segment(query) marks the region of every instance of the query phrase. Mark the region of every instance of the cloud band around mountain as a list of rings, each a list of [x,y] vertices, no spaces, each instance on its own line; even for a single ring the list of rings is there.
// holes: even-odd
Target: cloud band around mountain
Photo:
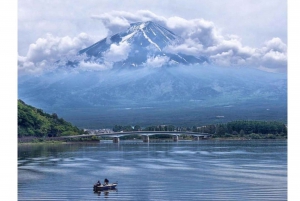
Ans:
[[[153,21],[165,27],[179,36],[183,38],[183,43],[175,45],[170,45],[164,48],[164,51],[172,53],[179,53],[197,56],[204,56],[208,58],[211,64],[222,66],[242,66],[258,68],[266,71],[275,72],[286,71],[287,67],[287,46],[283,43],[281,39],[275,36],[268,41],[259,48],[244,46],[238,36],[232,35],[223,35],[213,22],[202,19],[193,19],[189,20],[176,16],[167,18],[156,14],[146,10],[140,10],[134,13],[122,11],[114,11],[98,15],[93,15],[92,18],[100,20],[105,26],[109,30],[109,34],[111,34],[123,31],[130,26],[130,23],[141,21]],[[31,72],[33,73],[45,70],[52,70],[56,66],[50,65],[64,55],[71,57],[76,55],[79,50],[88,46],[95,42],[87,35],[83,33],[73,38],[68,36],[59,38],[48,34],[45,38],[40,38],[34,43],[30,45],[26,56],[19,56],[19,70],[23,72]],[[125,43],[112,46],[110,50],[105,53],[104,58],[104,63],[111,65],[112,62],[116,62],[126,58],[130,49],[130,44]],[[155,59],[150,57],[147,61],[147,66],[156,67],[169,60],[165,57]],[[105,68],[102,65],[100,69],[108,69],[111,67]]]

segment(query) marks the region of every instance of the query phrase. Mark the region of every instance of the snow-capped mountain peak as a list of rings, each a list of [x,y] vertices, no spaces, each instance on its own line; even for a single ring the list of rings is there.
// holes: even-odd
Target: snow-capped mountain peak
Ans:
[[[132,23],[128,29],[123,32],[118,33],[103,39],[100,41],[80,51],[79,50],[79,55],[85,55],[86,57],[85,61],[102,64],[107,63],[111,63],[114,67],[135,66],[134,67],[152,65],[153,61],[159,63],[159,67],[177,64],[184,64],[186,65],[194,63],[200,63],[207,62],[207,59],[201,56],[197,57],[190,55],[172,53],[164,51],[168,45],[179,45],[183,40],[183,39],[164,27],[151,21],[141,22]],[[74,62],[79,63],[80,61]]]
[[[177,43],[181,41],[181,38],[177,36],[173,33],[165,28],[157,24],[150,21],[146,21],[148,22],[144,22],[132,23],[130,27],[126,32],[128,35],[124,36],[124,38],[122,38],[122,41],[130,39],[133,36],[138,34],[142,34],[144,38],[148,40],[148,42],[157,47],[160,52],[164,46],[174,43],[178,42]]]

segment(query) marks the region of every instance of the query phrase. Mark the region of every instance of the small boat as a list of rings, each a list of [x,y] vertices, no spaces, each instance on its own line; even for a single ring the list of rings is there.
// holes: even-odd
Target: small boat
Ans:
[[[102,191],[106,190],[110,190],[115,189],[118,183],[116,182],[114,183],[102,184],[98,185],[100,184],[95,184],[93,187],[94,192]]]

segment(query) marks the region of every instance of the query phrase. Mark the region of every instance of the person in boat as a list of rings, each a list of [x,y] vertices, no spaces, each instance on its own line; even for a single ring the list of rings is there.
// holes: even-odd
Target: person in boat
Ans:
[[[108,185],[109,181],[107,178],[105,178],[104,183],[106,185]]]
[[[93,186],[94,190],[95,191],[96,191],[98,186],[101,186],[101,184],[99,180],[98,181],[98,182],[94,184],[94,188]]]

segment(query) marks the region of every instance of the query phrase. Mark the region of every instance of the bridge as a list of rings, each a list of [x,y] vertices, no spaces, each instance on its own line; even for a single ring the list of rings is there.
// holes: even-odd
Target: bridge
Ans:
[[[187,135],[192,136],[194,140],[207,139],[211,137],[211,134],[205,133],[192,132],[172,131],[136,131],[124,132],[120,131],[122,132],[103,133],[93,134],[87,134],[72,136],[68,136],[62,137],[66,139],[75,138],[83,138],[81,137],[88,138],[94,136],[98,136],[109,137],[113,138],[113,142],[115,143],[119,143],[120,139],[120,137],[128,135],[138,135],[142,136],[143,143],[144,142],[149,142],[150,140],[149,136],[154,135],[169,135],[173,136],[173,141],[177,141],[179,140],[179,136],[183,135]]]

